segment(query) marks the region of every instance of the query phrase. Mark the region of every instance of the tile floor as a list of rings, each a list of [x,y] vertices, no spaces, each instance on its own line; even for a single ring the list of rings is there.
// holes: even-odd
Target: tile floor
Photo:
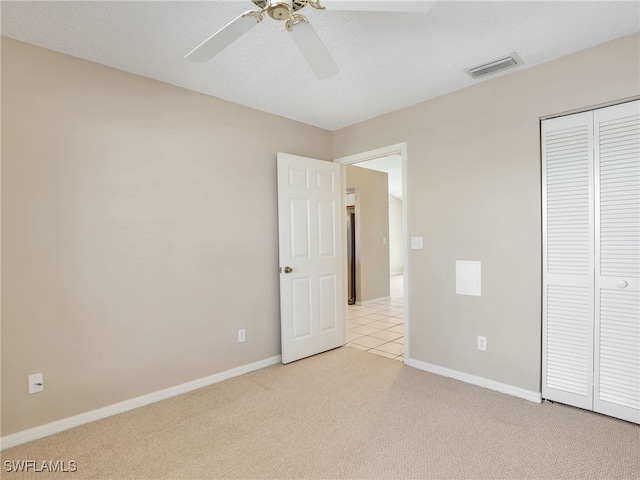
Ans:
[[[356,348],[388,358],[404,361],[404,326],[403,303],[403,275],[393,275],[391,279],[390,300],[368,304],[364,306],[352,305],[348,306],[347,335],[347,346]]]

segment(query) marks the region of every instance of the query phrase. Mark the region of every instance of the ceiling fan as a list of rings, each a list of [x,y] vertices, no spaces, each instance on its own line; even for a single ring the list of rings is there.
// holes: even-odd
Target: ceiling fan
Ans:
[[[275,20],[284,22],[294,41],[316,75],[320,79],[327,79],[338,73],[339,68],[333,59],[320,38],[304,15],[297,12],[307,6],[320,10],[327,8],[333,10],[424,13],[430,10],[435,2],[422,0],[411,0],[407,1],[395,0],[251,0],[258,9],[247,11],[229,23],[186,55],[186,59],[196,62],[203,62],[211,59],[256,25],[263,21],[266,13]]]

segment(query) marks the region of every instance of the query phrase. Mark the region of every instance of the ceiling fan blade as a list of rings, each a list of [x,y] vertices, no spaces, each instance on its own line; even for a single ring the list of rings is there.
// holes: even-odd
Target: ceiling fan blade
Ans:
[[[436,2],[427,0],[334,0],[320,0],[321,5],[325,6],[328,11],[333,10],[366,11],[389,12],[424,13],[429,12]]]
[[[318,79],[326,79],[331,77],[339,72],[339,68],[333,59],[320,38],[311,25],[306,21],[302,21],[290,27],[290,32],[293,39],[299,49],[307,61]]]
[[[185,56],[185,59],[196,62],[203,62],[211,59],[259,23],[259,20],[254,16],[243,14],[232,21],[202,43]]]

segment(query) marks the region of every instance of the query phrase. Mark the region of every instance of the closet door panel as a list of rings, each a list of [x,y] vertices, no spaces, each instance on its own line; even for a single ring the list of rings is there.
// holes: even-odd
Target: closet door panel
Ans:
[[[594,111],[595,178],[596,182],[595,198],[596,202],[595,221],[596,226],[595,303],[594,410],[603,413],[635,422],[640,424],[640,102],[636,101]]]
[[[593,400],[593,258],[594,252],[593,209],[593,114],[587,113],[547,120],[542,123],[543,209],[543,354],[542,393],[544,398],[584,408],[591,409]]]

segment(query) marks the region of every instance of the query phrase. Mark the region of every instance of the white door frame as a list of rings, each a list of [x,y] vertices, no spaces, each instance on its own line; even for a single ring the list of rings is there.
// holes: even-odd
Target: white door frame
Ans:
[[[408,200],[407,181],[407,142],[400,143],[335,159],[334,162],[343,165],[343,171],[342,177],[343,185],[342,189],[344,201],[343,202],[346,206],[346,176],[344,172],[345,166],[392,155],[399,155],[401,160],[403,194],[402,213],[404,245],[403,254],[404,269],[403,274],[404,331],[404,363],[410,356],[409,343],[409,328],[410,314],[408,288],[409,282],[408,244],[407,211]],[[343,248],[344,256],[344,274],[346,279],[347,265],[346,248]],[[343,229],[343,244],[346,245],[346,216],[343,215],[345,226]]]

